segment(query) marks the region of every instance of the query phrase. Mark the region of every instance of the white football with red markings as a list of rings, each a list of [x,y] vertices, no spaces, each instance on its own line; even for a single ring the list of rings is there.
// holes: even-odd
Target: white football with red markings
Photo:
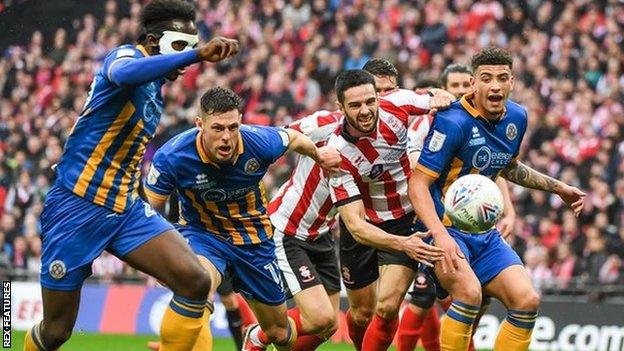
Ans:
[[[452,222],[453,226],[462,231],[472,233],[483,233],[491,230],[501,217],[503,212],[504,204],[502,193],[496,183],[489,178],[478,174],[469,174],[461,177],[451,184],[446,193],[444,199],[444,205],[446,214]]]

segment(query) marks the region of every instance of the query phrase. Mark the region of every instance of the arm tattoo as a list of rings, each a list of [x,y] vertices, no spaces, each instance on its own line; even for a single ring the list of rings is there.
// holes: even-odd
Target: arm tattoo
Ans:
[[[543,174],[529,167],[518,161],[515,161],[510,164],[502,171],[501,175],[508,180],[525,187],[544,191],[553,192],[558,188],[559,182],[553,178]]]

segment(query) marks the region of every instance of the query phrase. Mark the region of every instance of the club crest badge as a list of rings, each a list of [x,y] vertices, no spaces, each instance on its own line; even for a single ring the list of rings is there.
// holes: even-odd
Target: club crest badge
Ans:
[[[513,123],[511,123],[507,125],[506,130],[506,136],[510,141],[515,139],[517,137],[518,131],[516,125]]]
[[[244,168],[245,172],[249,174],[255,173],[260,167],[260,165],[258,161],[254,158],[252,158],[245,162]]]
[[[66,274],[67,272],[66,267],[63,261],[59,260],[55,260],[50,264],[49,271],[50,275],[55,279],[59,279],[63,278]]]

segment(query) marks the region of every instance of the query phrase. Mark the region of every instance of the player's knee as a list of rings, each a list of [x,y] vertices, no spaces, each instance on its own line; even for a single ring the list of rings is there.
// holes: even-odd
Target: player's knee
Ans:
[[[264,331],[267,337],[271,343],[282,344],[286,344],[289,340],[289,332],[287,327],[283,327],[274,325],[267,328]]]
[[[72,333],[72,327],[63,325],[63,323],[51,323],[40,330],[43,341],[46,348],[51,350],[55,350],[59,348],[71,337]]]
[[[310,321],[311,329],[310,334],[321,334],[325,336],[329,333],[330,337],[337,329],[337,323],[336,316],[333,312],[333,310],[323,309],[322,310],[316,311],[313,318]]]
[[[363,306],[361,307],[351,307],[351,316],[354,323],[359,326],[363,326],[368,325],[372,319],[375,309],[368,306]]]
[[[391,292],[384,296],[380,296],[377,302],[377,307],[375,312],[381,317],[385,319],[390,319],[395,318],[399,316],[399,310],[401,307],[401,303],[405,294],[405,292],[399,289],[393,289]]]
[[[193,271],[188,273],[186,278],[179,280],[178,287],[172,287],[172,289],[176,294],[187,297],[195,299],[203,299],[207,298],[211,288],[211,281],[209,276],[207,272],[200,267],[199,269]]]
[[[376,312],[379,316],[385,319],[389,319],[397,317],[399,313],[399,306],[395,306],[394,304],[388,303],[379,303],[377,307]]]
[[[533,290],[527,294],[523,294],[521,298],[511,307],[516,310],[527,311],[538,311],[541,300],[539,295]]]
[[[482,301],[482,291],[481,287],[477,284],[467,284],[453,292],[453,299],[460,301],[464,303],[476,306],[480,306]]]

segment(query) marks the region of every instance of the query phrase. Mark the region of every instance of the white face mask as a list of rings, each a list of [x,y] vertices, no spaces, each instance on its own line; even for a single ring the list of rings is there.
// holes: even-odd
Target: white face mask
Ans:
[[[160,53],[165,54],[177,53],[193,49],[199,40],[198,35],[194,35],[181,32],[173,31],[164,31],[162,36],[159,41]],[[186,46],[180,51],[174,49],[172,44],[179,41],[186,42]]]

